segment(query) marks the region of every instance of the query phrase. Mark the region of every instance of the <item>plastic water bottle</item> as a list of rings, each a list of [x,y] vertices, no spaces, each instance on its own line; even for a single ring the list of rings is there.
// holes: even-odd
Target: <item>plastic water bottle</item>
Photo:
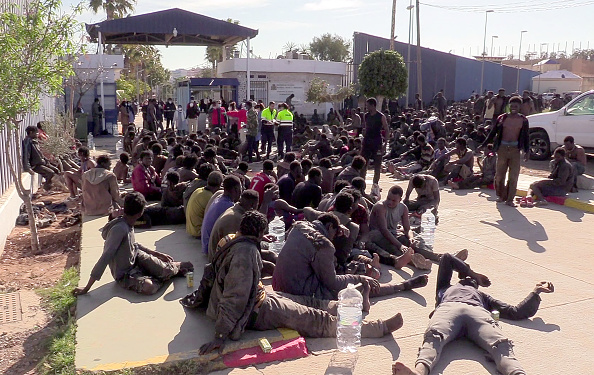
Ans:
[[[347,352],[353,353],[357,351],[361,343],[361,331],[362,317],[363,297],[354,284],[348,284],[346,288],[341,291],[338,296],[339,303],[338,310],[336,339],[338,351]]]
[[[433,248],[435,233],[435,217],[431,211],[427,211],[422,214],[421,221],[421,230],[422,228],[421,236],[425,243],[425,245],[432,249]]]
[[[91,133],[88,134],[87,144],[89,149],[91,150],[95,150],[95,146],[93,134]]]
[[[123,143],[121,139],[116,142],[115,150],[116,156],[118,159],[120,155],[123,151]]]
[[[277,215],[269,224],[269,234],[273,236],[276,239],[270,245],[270,250],[274,251],[277,255],[280,253],[284,245],[285,239],[285,224],[283,220]]]

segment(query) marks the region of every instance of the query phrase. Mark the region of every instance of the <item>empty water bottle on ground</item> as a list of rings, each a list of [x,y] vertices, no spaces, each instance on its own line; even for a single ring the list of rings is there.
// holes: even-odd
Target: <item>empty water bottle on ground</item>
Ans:
[[[269,248],[277,254],[279,254],[284,246],[285,238],[285,224],[282,219],[277,215],[269,224],[269,234],[274,237],[274,242],[271,243]]]
[[[115,152],[116,154],[116,158],[119,158],[120,155],[123,151],[123,143],[121,139],[116,142]]]
[[[95,150],[95,146],[93,134],[89,132],[87,142],[87,147],[91,150]]]
[[[353,353],[357,351],[361,341],[361,331],[362,317],[363,297],[354,284],[348,284],[346,288],[341,291],[338,296],[339,304],[338,309],[336,338],[338,351],[347,352]]]
[[[421,236],[424,241],[426,246],[432,249],[434,244],[435,230],[435,217],[431,211],[427,211],[422,214],[421,221]]]

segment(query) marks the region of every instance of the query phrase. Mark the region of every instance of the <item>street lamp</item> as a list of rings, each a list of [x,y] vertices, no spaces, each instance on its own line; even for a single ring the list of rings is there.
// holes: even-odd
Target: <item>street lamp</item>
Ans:
[[[492,13],[495,11],[493,10],[489,10],[485,11],[485,16],[484,37],[484,42],[482,56],[481,78],[481,81],[479,95],[482,95],[483,91],[484,75],[484,67],[486,51],[486,43],[487,27],[488,13]]]
[[[407,83],[406,100],[405,107],[407,108],[410,101],[409,94],[410,96],[410,64],[411,62],[410,57],[411,53],[412,31],[412,19],[413,15],[412,10],[414,9],[414,5],[412,5],[412,0],[410,0],[410,4],[406,8],[409,12],[409,33],[408,37],[407,56],[406,67],[407,65]]]
[[[516,91],[519,95],[519,88],[520,72],[520,68],[519,64],[521,60],[521,48],[523,33],[525,33],[528,31],[524,30],[522,31],[521,31],[519,48],[518,53],[519,60],[517,68],[517,80]]]
[[[491,52],[490,56],[493,57],[493,51],[494,39],[498,38],[498,36],[497,35],[493,35],[492,37],[491,46]]]

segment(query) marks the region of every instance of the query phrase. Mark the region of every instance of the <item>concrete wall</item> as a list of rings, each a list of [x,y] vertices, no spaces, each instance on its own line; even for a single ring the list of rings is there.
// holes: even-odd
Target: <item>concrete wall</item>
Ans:
[[[310,60],[280,59],[250,59],[251,90],[255,100],[261,99],[265,102],[274,101],[278,103],[285,101],[290,94],[296,95],[292,100],[295,111],[308,117],[312,115],[315,108],[321,114],[327,113],[332,107],[332,103],[314,104],[306,101],[306,95],[311,81],[317,77],[329,83],[332,88],[342,84],[346,71],[346,63],[327,62]],[[237,78],[240,84],[238,88],[238,99],[242,100],[247,97],[247,88],[245,59],[231,59],[220,63],[218,67],[218,75],[222,78]]]
[[[6,239],[11,232],[15,225],[16,218],[18,217],[20,208],[22,202],[13,184],[0,198],[0,221],[3,223],[0,227],[0,255],[2,254],[5,246]],[[29,188],[33,185],[33,191],[37,191],[39,184],[39,179],[37,175],[33,176],[27,173],[22,175],[22,180],[25,188]]]
[[[532,79],[532,91],[539,91],[539,93],[552,92],[560,93],[560,94],[571,91],[582,91],[582,79],[541,79],[539,84],[539,79],[536,77]],[[540,87],[540,90],[537,88]]]

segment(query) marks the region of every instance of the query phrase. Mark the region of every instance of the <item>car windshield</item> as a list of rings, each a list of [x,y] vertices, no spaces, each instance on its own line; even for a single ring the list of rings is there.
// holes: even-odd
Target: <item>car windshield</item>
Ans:
[[[590,94],[582,97],[573,103],[571,105],[567,110],[567,115],[594,115],[594,94]]]

